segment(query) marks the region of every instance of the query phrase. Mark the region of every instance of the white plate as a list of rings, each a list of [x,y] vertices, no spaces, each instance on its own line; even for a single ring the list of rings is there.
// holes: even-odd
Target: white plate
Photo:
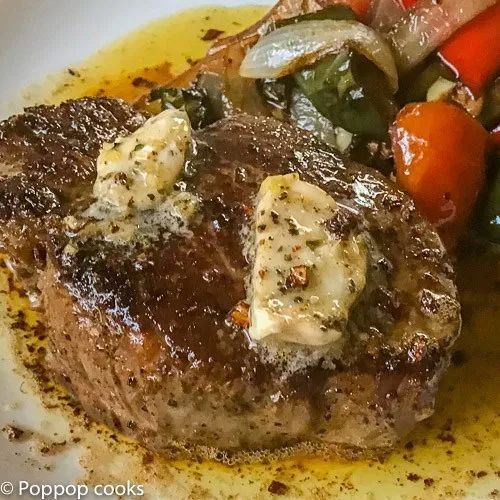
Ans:
[[[447,456],[444,442],[418,448],[413,463],[402,462],[400,453],[383,465],[371,467],[366,464],[317,463],[310,469],[282,466],[244,469],[240,476],[228,469],[195,467],[191,476],[178,464],[166,469],[160,475],[159,468],[137,476],[136,468],[141,459],[122,456],[117,452],[106,454],[107,441],[94,441],[94,466],[104,482],[118,484],[127,479],[155,484],[162,483],[165,488],[155,490],[159,498],[201,498],[209,495],[216,498],[221,490],[245,498],[266,497],[269,477],[296,484],[290,492],[292,498],[303,492],[309,497],[327,498],[329,491],[342,492],[343,497],[350,496],[349,487],[353,482],[360,498],[432,498],[439,493],[483,498],[498,485],[492,470],[498,467],[498,432],[494,444],[490,443],[482,449],[476,448],[478,437],[486,435],[477,423],[474,411],[486,413],[486,420],[479,422],[483,428],[488,421],[494,427],[494,412],[483,400],[496,397],[487,392],[478,395],[474,384],[465,385],[464,391],[470,390],[470,396],[457,396],[454,390],[456,378],[467,377],[467,372],[456,371],[443,385],[441,403],[433,424],[438,426],[447,419],[446,406],[451,399],[466,406],[458,419],[461,433],[453,456]],[[0,0],[0,119],[18,110],[21,103],[18,98],[20,90],[41,80],[48,74],[78,63],[104,45],[152,20],[169,15],[181,9],[215,3],[228,6],[247,4],[246,0],[186,0],[182,2],[170,0]],[[81,446],[68,447],[56,455],[43,456],[38,452],[44,441],[64,441],[70,437],[68,423],[59,413],[45,410],[23,376],[23,369],[17,367],[9,345],[11,337],[0,318],[0,428],[7,424],[14,423],[35,433],[36,439],[10,443],[0,435],[0,499],[2,482],[9,481],[15,485],[22,480],[35,484],[54,484],[75,482],[82,477],[81,458],[85,453]],[[423,481],[405,483],[406,474],[413,472],[440,478],[437,482],[439,489],[424,487]],[[414,439],[436,438],[437,428],[421,426]],[[477,481],[469,479],[468,470],[488,468],[489,475]],[[269,4],[269,0],[250,0],[252,4]],[[6,305],[5,300],[0,300],[0,317]],[[484,360],[494,356],[487,348]],[[490,299],[486,294],[481,300],[486,304]],[[492,305],[489,314],[496,314]],[[484,377],[494,376],[491,370]],[[477,350],[482,351],[480,341]]]
[[[205,5],[236,6],[246,4],[272,4],[271,0],[212,0],[148,0],[132,1],[108,0],[0,0],[0,118],[12,113],[12,100],[18,96],[19,90],[39,81],[49,74],[80,61],[117,38],[155,19],[167,16],[180,10]]]

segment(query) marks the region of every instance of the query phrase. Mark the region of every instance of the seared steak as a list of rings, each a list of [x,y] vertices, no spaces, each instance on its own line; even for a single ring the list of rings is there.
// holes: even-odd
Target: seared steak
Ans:
[[[306,442],[329,451],[363,450],[390,447],[419,421],[432,413],[435,391],[460,325],[460,310],[450,264],[437,234],[417,213],[411,200],[377,172],[341,158],[307,133],[271,120],[242,115],[223,120],[195,134],[196,145],[176,189],[191,191],[200,198],[200,216],[193,220],[186,234],[164,232],[159,238],[122,247],[99,236],[67,235],[58,223],[47,239],[48,263],[40,282],[49,330],[50,346],[49,363],[56,377],[66,385],[92,417],[120,430],[155,450],[169,455],[173,449],[213,449],[222,453],[219,458],[242,451],[273,450]],[[298,349],[294,354],[301,363],[301,369],[293,369],[250,340],[245,329],[230,321],[230,311],[246,298],[245,279],[249,272],[242,235],[248,230],[255,194],[265,176],[297,171],[303,179],[324,188],[343,208],[330,227],[341,240],[346,231],[369,233],[371,245],[367,285],[346,326],[347,339],[340,359],[313,356],[312,351]],[[68,197],[64,215],[88,205],[97,146],[90,151],[81,135],[72,145],[73,154],[82,151],[82,169],[90,169],[72,185],[87,194],[85,200]],[[141,123],[141,117],[125,111],[114,123],[128,130]],[[42,165],[55,155],[59,169],[64,162],[58,144],[45,148]],[[31,224],[55,211],[50,206],[27,212]],[[25,221],[11,212],[4,240]],[[11,195],[7,177],[0,187],[0,205]],[[40,171],[36,181],[49,184],[51,172]],[[17,156],[2,154],[3,164],[15,164]],[[27,186],[36,189],[35,177],[27,177]],[[96,116],[94,126],[101,131],[102,124]],[[75,251],[65,251],[69,242]],[[72,121],[78,129],[78,116]]]
[[[44,261],[44,239],[51,225],[74,210],[89,197],[95,175],[95,160],[104,141],[111,141],[120,135],[126,134],[134,130],[144,122],[145,118],[122,101],[106,99],[83,99],[64,103],[59,106],[43,106],[26,109],[24,114],[9,119],[0,124],[0,220],[3,229],[0,235],[0,248],[8,253],[14,266],[21,277],[28,278],[33,275],[33,270],[37,260]]]

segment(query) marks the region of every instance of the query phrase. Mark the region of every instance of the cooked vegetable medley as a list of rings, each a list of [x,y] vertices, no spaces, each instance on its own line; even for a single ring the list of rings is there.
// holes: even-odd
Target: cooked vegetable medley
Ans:
[[[191,85],[186,88],[182,78],[172,86],[155,89],[148,100],[151,110],[173,107],[186,109],[194,128],[205,126],[236,110],[273,116],[310,131],[338,150],[393,177],[402,189],[410,194],[421,211],[437,228],[447,246],[452,249],[461,237],[472,232],[500,245],[500,180],[499,167],[500,77],[500,2],[492,0],[321,0],[322,10],[305,12],[293,2],[282,0],[260,24],[235,37],[217,41],[205,60],[187,73]]]

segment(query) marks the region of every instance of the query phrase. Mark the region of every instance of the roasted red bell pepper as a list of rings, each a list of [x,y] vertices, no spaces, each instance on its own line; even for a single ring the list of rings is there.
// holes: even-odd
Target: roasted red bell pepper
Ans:
[[[489,135],[479,122],[459,107],[449,103],[437,101],[409,104],[400,111],[390,132],[395,163],[397,183],[411,195],[420,211],[435,225],[447,246],[452,248],[469,221],[477,198],[483,187],[486,169],[486,154]]]
[[[462,82],[469,87],[476,96],[480,95],[486,86],[500,69],[500,3],[497,3],[468,23],[459,30],[441,47],[440,56],[457,74]]]
[[[460,79],[476,96],[480,96],[485,87],[500,69],[500,3],[496,3],[457,31],[441,48],[439,54],[442,60],[454,71]],[[406,9],[413,7],[418,0],[399,0],[402,6]]]

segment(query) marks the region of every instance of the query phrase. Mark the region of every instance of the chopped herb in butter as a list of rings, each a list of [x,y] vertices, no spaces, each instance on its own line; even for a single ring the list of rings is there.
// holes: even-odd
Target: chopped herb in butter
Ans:
[[[191,141],[191,130],[187,114],[179,110],[166,110],[148,121],[133,134],[118,139],[112,144],[105,144],[97,161],[97,178],[94,185],[93,193],[97,201],[90,209],[88,215],[97,218],[105,218],[109,212],[114,216],[142,210],[149,210],[159,206],[166,198],[184,166],[185,156]]]
[[[190,234],[186,224],[197,211],[199,200],[195,195],[184,190],[180,182],[174,192],[173,188],[184,167],[186,154],[191,144],[191,128],[187,114],[183,111],[169,109],[150,119],[136,131],[128,136],[119,138],[112,144],[104,144],[97,161],[97,176],[93,190],[95,201],[78,220],[74,217],[68,218],[66,222],[68,235],[93,236],[97,235],[105,240],[119,244],[127,243],[133,239],[149,239],[158,237],[160,233]]]
[[[340,239],[329,231],[328,223],[339,209],[333,198],[317,186],[301,181],[296,173],[288,175],[268,177],[262,184],[258,194],[255,212],[254,229],[255,244],[250,294],[250,336],[257,341],[271,337],[275,340],[315,346],[319,346],[341,342],[350,309],[365,287],[366,271],[366,256],[365,247],[361,240],[350,234],[344,239]]]

